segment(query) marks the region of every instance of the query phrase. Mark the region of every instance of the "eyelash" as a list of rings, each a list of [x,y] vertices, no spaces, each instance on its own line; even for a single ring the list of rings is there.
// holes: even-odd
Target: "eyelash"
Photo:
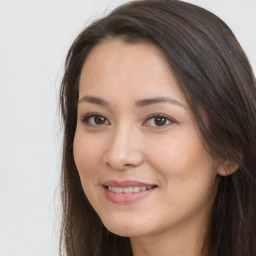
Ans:
[[[144,126],[149,126],[154,127],[158,129],[164,128],[170,125],[175,122],[172,118],[163,114],[153,114],[149,116],[148,116],[144,122],[143,123]],[[110,123],[105,117],[98,113],[92,113],[85,115],[81,120],[81,122],[88,126],[97,127],[105,125],[109,125]],[[156,123],[156,118],[159,118],[163,120],[164,124],[162,125],[156,125],[155,121]],[[101,124],[96,124],[95,122],[95,118],[102,118],[102,122],[103,121],[105,122]],[[151,125],[145,124],[151,120],[154,120],[155,119],[154,123],[155,125]],[[90,121],[91,118],[94,118],[94,124],[91,124]],[[105,123],[108,122],[107,124]]]
[[[145,123],[155,119],[154,123],[156,124],[155,121],[156,123],[156,118],[164,119],[165,121],[164,120],[164,125],[145,125],[148,126],[152,126],[158,129],[164,128],[170,125],[175,122],[173,119],[166,115],[162,114],[153,114],[149,116],[148,116],[146,120],[143,124],[145,124]],[[168,122],[168,124],[165,123]]]
[[[94,118],[98,117],[99,118],[103,118],[104,120],[109,122],[105,117],[98,113],[92,113],[85,115],[81,120],[81,122],[88,126],[101,126],[106,124],[96,124],[95,122],[95,118],[94,120],[94,122],[95,124],[90,124],[89,122],[91,118]]]

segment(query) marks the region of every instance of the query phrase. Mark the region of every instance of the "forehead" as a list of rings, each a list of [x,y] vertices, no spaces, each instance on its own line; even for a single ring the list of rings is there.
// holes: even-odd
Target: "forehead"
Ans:
[[[95,60],[97,58],[101,59],[103,58],[107,58],[107,60],[111,60],[111,56],[115,53],[124,58],[128,56],[130,60],[137,61],[139,56],[140,57],[141,57],[153,60],[155,58],[154,57],[158,56],[158,58],[164,58],[165,60],[165,56],[158,46],[148,41],[130,42],[125,41],[121,38],[107,38],[99,42],[96,46],[95,45],[89,53],[85,61],[85,64],[90,61],[91,57]]]
[[[101,42],[94,47],[89,53],[84,63],[82,70],[88,73],[94,69],[99,69],[97,70],[103,73],[105,70],[106,72],[111,71],[115,69],[120,71],[123,66],[127,67],[122,73],[127,73],[131,71],[138,73],[134,71],[143,71],[142,66],[153,69],[157,72],[157,67],[163,68],[163,63],[165,60],[165,67],[171,72],[167,59],[160,49],[151,43],[147,42],[133,43],[128,43],[120,39],[106,39]],[[147,65],[144,64],[147,63]]]
[[[85,61],[81,73],[79,85],[79,94],[97,93],[101,92],[105,95],[116,92],[126,96],[132,94],[136,96],[142,94],[147,97],[158,96],[162,96],[169,93],[175,94],[179,97],[183,97],[177,85],[177,83],[166,57],[159,48],[152,44],[147,42],[133,43],[127,43],[120,39],[109,39],[103,41],[92,49]]]

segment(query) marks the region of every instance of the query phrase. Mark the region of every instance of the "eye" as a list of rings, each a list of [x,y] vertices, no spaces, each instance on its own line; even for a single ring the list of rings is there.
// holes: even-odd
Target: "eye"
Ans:
[[[173,120],[169,117],[165,115],[159,114],[154,114],[147,118],[147,119],[143,124],[143,125],[148,126],[159,128],[164,128],[168,126],[173,123],[174,123],[174,120]]]
[[[81,119],[81,122],[85,124],[85,125],[92,126],[96,126],[109,125],[110,123],[105,117],[99,114],[93,113],[89,114],[88,114]]]

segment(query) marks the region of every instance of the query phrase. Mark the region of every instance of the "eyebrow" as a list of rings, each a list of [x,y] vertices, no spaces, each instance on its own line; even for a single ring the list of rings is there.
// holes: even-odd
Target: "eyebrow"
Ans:
[[[155,97],[153,98],[147,98],[139,100],[135,102],[135,106],[140,108],[141,107],[145,107],[149,105],[161,103],[168,103],[186,108],[184,105],[175,99],[168,97]],[[86,96],[85,96],[80,99],[79,99],[78,103],[87,102],[95,104],[109,107],[110,105],[110,103],[109,103],[103,99],[98,97],[88,95]]]
[[[154,104],[163,103],[168,103],[186,108],[184,105],[175,99],[168,97],[157,97],[153,98],[148,98],[140,100],[139,100],[134,104],[138,107],[143,107]]]
[[[99,105],[105,106],[109,106],[110,104],[108,102],[101,98],[93,96],[88,96],[90,95],[86,96],[85,96],[80,99],[79,99],[78,103],[85,102],[87,102]]]

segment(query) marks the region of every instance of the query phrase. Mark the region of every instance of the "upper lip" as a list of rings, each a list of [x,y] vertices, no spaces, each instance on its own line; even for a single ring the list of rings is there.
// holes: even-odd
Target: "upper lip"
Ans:
[[[120,188],[131,187],[137,187],[135,186],[142,187],[156,187],[156,184],[151,184],[138,181],[132,180],[124,180],[120,181],[116,180],[108,180],[104,182],[103,181],[103,186],[120,187]]]

